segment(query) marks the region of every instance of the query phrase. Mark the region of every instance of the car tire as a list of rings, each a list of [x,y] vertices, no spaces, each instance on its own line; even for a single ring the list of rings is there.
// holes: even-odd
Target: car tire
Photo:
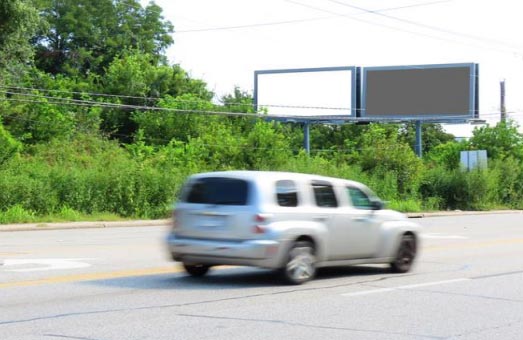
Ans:
[[[316,271],[315,264],[314,248],[311,242],[305,241],[299,241],[294,243],[292,247],[290,248],[285,266],[281,270],[284,278],[288,283],[297,285],[302,284],[310,280],[314,277]]]
[[[203,276],[209,271],[210,267],[209,265],[199,264],[193,264],[183,263],[183,266],[186,272],[190,275],[194,277],[199,277]]]
[[[416,256],[416,252],[417,248],[416,241],[413,235],[405,234],[401,238],[395,260],[391,264],[391,270],[396,273],[404,273],[408,272],[411,268],[414,262]]]

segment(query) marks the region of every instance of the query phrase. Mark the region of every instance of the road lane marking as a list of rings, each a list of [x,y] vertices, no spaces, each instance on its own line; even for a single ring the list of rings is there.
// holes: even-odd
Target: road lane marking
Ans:
[[[454,235],[438,233],[422,233],[421,236],[422,238],[427,239],[467,239],[469,238],[464,236],[458,235]]]
[[[523,243],[523,238],[515,238],[513,239],[501,239],[478,242],[471,241],[466,243],[456,243],[438,246],[432,246],[424,247],[421,251],[426,251],[441,250],[455,248],[462,248],[475,249],[498,245],[516,244]]]
[[[5,271],[14,272],[30,272],[39,271],[58,270],[73,269],[89,267],[91,266],[91,264],[83,261],[90,260],[96,260],[92,258],[44,258],[42,259],[7,259],[3,261],[3,267],[15,267],[15,269],[5,269]],[[16,267],[23,266],[28,265],[32,266],[28,268],[22,268],[16,269]]]
[[[156,275],[173,273],[177,273],[184,270],[175,266],[169,266],[167,267],[129,270],[100,273],[93,273],[70,275],[50,277],[41,279],[22,281],[14,282],[0,283],[0,288],[26,287],[43,285],[47,284],[66,283],[86,281],[91,281],[115,279],[129,277]]]
[[[469,281],[472,279],[468,278],[458,278],[460,279],[455,279],[440,281],[424,283],[408,285],[399,286],[395,287],[380,288],[374,289],[355,292],[341,294],[341,296],[349,297],[366,295],[375,294],[393,291],[397,291],[416,288],[446,284],[460,282]]]
[[[13,256],[26,255],[31,253],[28,252],[0,252],[0,256]]]

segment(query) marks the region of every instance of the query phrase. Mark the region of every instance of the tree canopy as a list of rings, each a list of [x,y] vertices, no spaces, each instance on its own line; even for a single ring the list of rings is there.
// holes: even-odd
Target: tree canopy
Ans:
[[[31,59],[33,52],[30,40],[35,33],[40,22],[37,10],[32,5],[31,0],[2,0],[0,3],[0,71],[18,66],[20,63],[27,64]]]
[[[143,9],[138,0],[35,0],[42,17],[49,24],[45,29],[41,29],[34,39],[36,51],[36,63],[39,68],[47,72],[54,74],[86,75],[90,73],[102,74],[105,68],[118,56],[124,51],[134,51],[154,56],[156,62],[166,61],[163,52],[174,42],[171,34],[174,29],[172,24],[163,18],[161,8],[152,2]]]

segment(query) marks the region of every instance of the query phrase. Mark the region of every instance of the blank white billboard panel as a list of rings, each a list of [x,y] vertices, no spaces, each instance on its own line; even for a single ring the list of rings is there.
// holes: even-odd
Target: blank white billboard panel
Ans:
[[[255,99],[258,110],[266,109],[268,116],[286,117],[337,116],[355,116],[355,91],[356,84],[355,67],[338,67],[334,68],[296,69],[255,71]]]

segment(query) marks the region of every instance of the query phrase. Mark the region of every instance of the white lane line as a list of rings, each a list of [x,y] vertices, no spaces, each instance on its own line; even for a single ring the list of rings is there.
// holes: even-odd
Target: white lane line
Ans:
[[[467,239],[469,238],[464,236],[458,235],[453,235],[437,233],[422,233],[421,236],[422,238],[429,239]]]
[[[58,270],[82,268],[91,266],[91,264],[83,261],[87,261],[96,260],[93,258],[53,258],[51,259],[5,259],[2,264],[2,268],[5,268],[4,271],[17,272],[30,272],[37,271]],[[24,267],[29,265],[29,268],[15,268],[18,267]]]
[[[418,288],[422,287],[438,285],[467,281],[472,280],[469,278],[459,278],[461,279],[456,279],[440,281],[424,283],[408,285],[394,287],[386,288],[380,288],[349,293],[340,294],[342,296],[346,296],[346,297],[366,295],[395,291],[407,289]]]

